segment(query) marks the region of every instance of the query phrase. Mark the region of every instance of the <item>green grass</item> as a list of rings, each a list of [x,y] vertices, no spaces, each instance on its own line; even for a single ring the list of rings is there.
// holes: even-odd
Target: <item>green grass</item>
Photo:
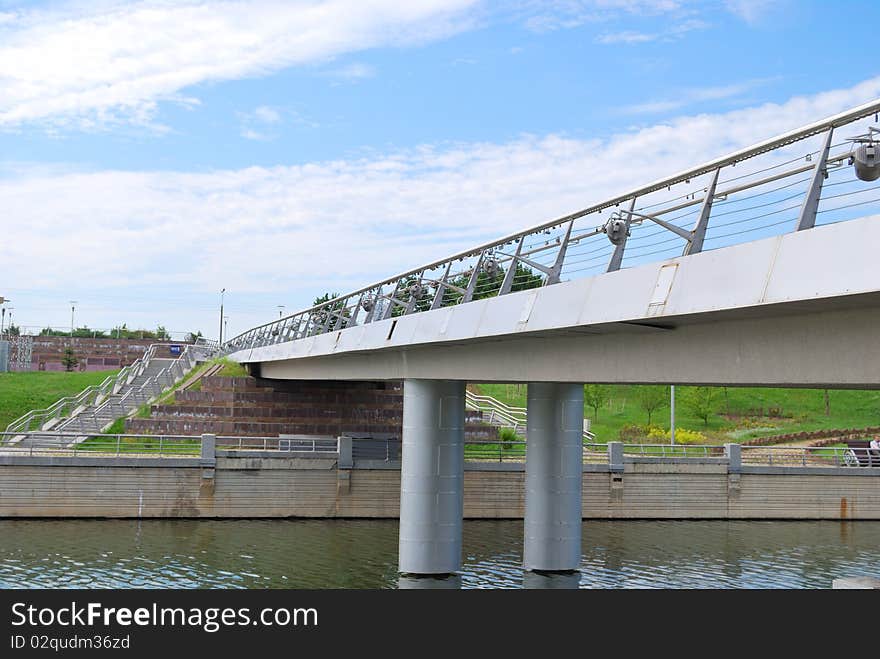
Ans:
[[[223,377],[240,377],[249,375],[246,370],[241,364],[225,358],[210,359],[189,373],[172,387],[161,395],[153,404],[176,404],[176,393],[182,386],[196,375],[200,377],[210,368],[217,364],[221,364],[222,368],[212,375]],[[143,409],[139,409],[135,416],[142,418],[149,418],[151,410],[147,407]],[[201,391],[201,379],[197,379],[193,384],[188,387],[188,391]]]
[[[122,436],[119,443],[118,452],[122,454],[160,454],[160,438]],[[162,440],[161,455],[199,455],[201,448],[200,439],[186,440],[175,439],[171,440]],[[77,451],[107,452],[115,453],[117,449],[115,438],[101,437],[92,437],[78,445]]]
[[[125,432],[125,418],[118,418],[113,423],[105,432],[107,434],[121,434]]]
[[[826,446],[820,449],[812,450],[809,455],[821,457],[834,458],[841,457],[844,449],[848,448],[848,445],[844,443],[835,443]]]
[[[225,357],[221,357],[210,361],[208,364],[222,364],[223,366],[218,372],[214,373],[214,376],[227,377],[244,377],[248,376],[248,373],[244,366]]]
[[[688,387],[678,386],[676,390],[676,426],[705,433],[708,443],[720,443],[794,432],[839,428],[861,428],[880,425],[880,391],[829,390],[830,414],[825,416],[824,390],[739,387],[715,388],[716,412],[710,416],[708,426],[690,413],[684,403]],[[622,427],[634,424],[643,425],[647,423],[647,414],[638,404],[638,385],[608,385],[609,401],[600,408],[596,418],[592,409],[585,406],[585,418],[592,418],[592,429],[599,442],[617,441]],[[526,407],[526,385],[482,384],[474,387],[480,393],[492,396],[509,405]],[[652,423],[669,430],[669,407],[654,412]],[[769,409],[775,409],[775,416],[770,416]]]
[[[47,408],[63,397],[76,395],[88,386],[100,384],[108,375],[112,375],[119,371],[63,372],[50,372],[39,371],[31,372],[0,373],[0,430],[4,430],[9,423],[31,410]]]

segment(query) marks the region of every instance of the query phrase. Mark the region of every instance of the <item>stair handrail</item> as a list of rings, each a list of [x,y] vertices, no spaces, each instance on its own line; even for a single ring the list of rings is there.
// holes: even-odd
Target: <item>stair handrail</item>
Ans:
[[[466,390],[466,406],[473,410],[490,414],[489,423],[493,423],[495,418],[501,422],[495,425],[513,428],[516,433],[521,426],[524,430],[527,423],[527,408],[508,405],[490,396],[478,394]],[[590,442],[595,441],[595,434],[584,427],[581,435]]]
[[[31,410],[7,425],[6,432],[15,433],[44,429],[47,424],[62,418],[71,418],[90,406],[100,406],[109,396],[120,392],[145,371],[156,354],[157,349],[168,347],[167,342],[149,345],[143,355],[130,365],[122,368],[117,374],[108,376],[101,384],[88,386],[77,395],[64,397],[46,408]],[[188,344],[179,359],[185,357],[188,364],[195,364],[197,351],[203,351],[203,355],[212,351],[212,347],[206,345]]]

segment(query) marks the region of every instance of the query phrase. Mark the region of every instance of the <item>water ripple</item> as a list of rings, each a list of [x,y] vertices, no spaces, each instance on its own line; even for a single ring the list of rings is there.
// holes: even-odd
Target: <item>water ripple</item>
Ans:
[[[396,588],[400,584],[397,572],[397,523],[393,521],[294,520],[158,521],[110,520],[0,520],[0,588]],[[536,587],[627,588],[829,588],[833,579],[843,576],[880,576],[880,522],[630,521],[588,521],[583,526],[583,556],[579,574],[555,576],[524,575],[522,568],[522,521],[468,521],[463,528],[463,566],[459,576],[449,582],[409,580],[406,587],[514,588]]]

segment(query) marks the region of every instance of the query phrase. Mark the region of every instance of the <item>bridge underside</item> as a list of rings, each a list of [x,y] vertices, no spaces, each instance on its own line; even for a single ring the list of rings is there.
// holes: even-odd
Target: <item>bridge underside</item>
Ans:
[[[800,314],[794,308],[778,309],[775,317],[727,319],[710,322],[683,322],[665,327],[596,327],[491,340],[479,340],[319,357],[263,362],[259,368],[261,377],[281,379],[438,379],[480,382],[568,382],[657,383],[798,387],[869,388],[880,387],[880,299],[875,296],[840,308]]]
[[[880,326],[880,221],[873,216],[596,276],[430,311],[420,312],[293,341],[244,350],[230,356],[270,379],[435,379],[492,382],[582,382],[753,385],[799,387],[873,388],[880,385],[880,350],[876,349]]]

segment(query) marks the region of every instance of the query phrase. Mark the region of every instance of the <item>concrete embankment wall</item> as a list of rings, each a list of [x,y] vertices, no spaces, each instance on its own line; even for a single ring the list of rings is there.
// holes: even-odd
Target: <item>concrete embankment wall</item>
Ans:
[[[0,517],[139,517],[148,518],[301,517],[396,518],[399,512],[400,472],[392,465],[371,465],[378,468],[337,469],[334,458],[218,458],[213,469],[205,469],[197,459],[16,458],[0,462]],[[742,467],[742,473],[730,473],[724,460],[687,461],[653,460],[628,462],[621,471],[613,471],[606,465],[587,465],[584,472],[583,513],[585,518],[604,519],[880,519],[880,469],[856,468],[849,469]],[[465,475],[464,515],[471,519],[522,518],[524,510],[524,473],[521,465],[468,465]]]

